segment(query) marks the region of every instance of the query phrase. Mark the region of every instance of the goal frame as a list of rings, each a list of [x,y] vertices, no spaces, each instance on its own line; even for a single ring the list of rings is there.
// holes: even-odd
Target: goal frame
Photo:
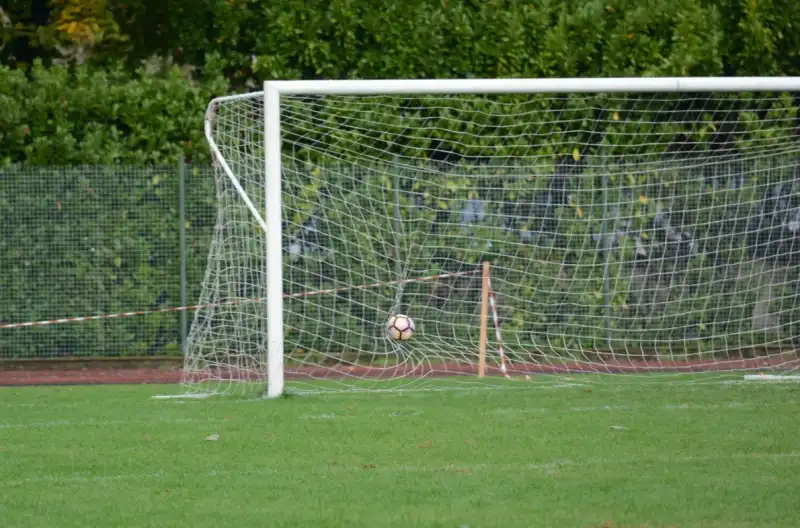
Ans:
[[[204,132],[215,160],[230,180],[239,195],[265,233],[267,286],[266,310],[267,316],[267,383],[265,398],[278,398],[284,393],[283,290],[283,276],[282,233],[281,96],[286,95],[416,95],[588,93],[607,93],[754,92],[800,92],[800,77],[619,77],[615,78],[552,78],[544,79],[522,78],[487,79],[362,80],[265,81],[261,92],[219,97],[214,102],[221,102],[263,96],[264,108],[264,144],[265,212],[261,214],[249,198],[217,146],[213,134],[213,116],[211,110],[205,115]]]

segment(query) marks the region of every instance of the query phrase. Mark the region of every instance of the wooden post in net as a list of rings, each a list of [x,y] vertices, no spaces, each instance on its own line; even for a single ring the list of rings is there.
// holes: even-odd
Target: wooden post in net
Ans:
[[[486,357],[488,334],[488,316],[490,273],[490,264],[487,260],[483,262],[482,279],[480,331],[479,355],[478,374],[479,377],[484,377],[486,372]]]

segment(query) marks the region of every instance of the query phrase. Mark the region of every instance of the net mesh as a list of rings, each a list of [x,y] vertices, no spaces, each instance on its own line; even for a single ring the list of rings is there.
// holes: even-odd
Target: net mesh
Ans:
[[[800,227],[800,180],[798,172],[798,101],[790,94],[684,94],[498,95],[494,96],[281,96],[285,377],[296,384],[320,378],[311,388],[397,388],[451,374],[474,373],[478,361],[483,261],[490,262],[493,316],[489,323],[489,373],[500,372],[501,361],[511,375],[624,373],[663,374],[753,370],[779,372],[796,369],[798,231]],[[200,304],[190,335],[185,384],[199,390],[229,391],[235,382],[263,382],[266,369],[266,250],[264,233],[218,163],[216,172],[218,218]],[[213,142],[258,211],[264,211],[264,94],[213,102],[209,110]],[[386,318],[399,312],[412,317],[416,334],[402,344],[386,337]],[[660,376],[624,376],[642,380]]]

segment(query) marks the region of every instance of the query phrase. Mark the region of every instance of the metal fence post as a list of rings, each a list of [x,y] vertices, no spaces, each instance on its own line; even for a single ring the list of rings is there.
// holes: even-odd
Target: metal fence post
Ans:
[[[181,307],[187,307],[187,283],[186,238],[185,189],[186,169],[185,156],[181,156],[179,162],[179,220],[180,224],[179,228],[180,238],[179,246],[180,258],[180,301]],[[184,356],[187,350],[188,315],[186,310],[181,310],[180,315],[180,332],[181,351]]]

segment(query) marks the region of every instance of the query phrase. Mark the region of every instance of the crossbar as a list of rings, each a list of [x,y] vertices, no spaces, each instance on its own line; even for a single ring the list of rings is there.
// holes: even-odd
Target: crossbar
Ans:
[[[800,90],[800,77],[633,77],[629,78],[557,78],[535,79],[508,78],[504,79],[417,79],[395,80],[324,80],[302,81],[266,81],[264,87],[270,86],[282,94],[294,95],[378,95],[419,94],[510,94],[533,93],[564,93],[677,92],[776,92]]]

